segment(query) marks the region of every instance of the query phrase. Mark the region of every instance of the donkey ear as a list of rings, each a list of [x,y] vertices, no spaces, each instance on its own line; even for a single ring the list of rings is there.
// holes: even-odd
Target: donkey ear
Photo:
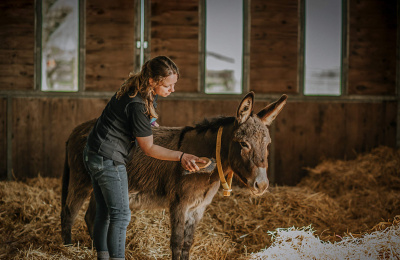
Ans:
[[[257,115],[262,121],[266,126],[270,126],[276,117],[281,111],[285,105],[287,100],[288,96],[284,94],[284,95],[281,96],[279,100],[275,102],[270,104],[258,113]]]
[[[251,91],[243,98],[238,108],[237,113],[236,119],[239,125],[244,123],[251,115],[253,110],[254,100],[254,92]]]

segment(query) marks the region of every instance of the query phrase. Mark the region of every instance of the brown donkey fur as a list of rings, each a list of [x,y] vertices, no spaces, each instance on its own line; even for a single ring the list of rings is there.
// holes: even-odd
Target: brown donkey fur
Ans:
[[[286,104],[287,95],[283,95],[278,101],[267,106],[257,114],[253,114],[254,93],[250,92],[243,99],[238,107],[236,117],[221,117],[207,120],[193,127],[165,127],[153,128],[154,143],[167,148],[210,158],[216,158],[216,148],[217,132],[219,128],[223,127],[221,154],[222,167],[225,176],[232,171],[249,189],[253,195],[262,195],[267,189],[269,184],[267,176],[268,160],[268,146],[271,141],[268,127]],[[127,167],[131,210],[142,209],[169,208],[171,217],[171,237],[170,244],[172,252],[172,259],[189,259],[189,252],[191,247],[196,226],[203,216],[206,206],[210,204],[220,185],[220,180],[216,169],[210,174],[195,173],[187,175],[182,175],[183,169],[179,162],[165,161],[158,160],[147,156],[137,147],[132,150],[132,158]],[[62,209],[61,214],[62,236],[65,244],[71,244],[71,229],[79,210],[92,191],[90,178],[83,164],[82,154],[86,141],[87,136],[96,121],[92,120],[75,127],[66,144],[66,155],[62,187]],[[90,233],[92,234],[95,211],[95,201],[92,197],[85,218]]]

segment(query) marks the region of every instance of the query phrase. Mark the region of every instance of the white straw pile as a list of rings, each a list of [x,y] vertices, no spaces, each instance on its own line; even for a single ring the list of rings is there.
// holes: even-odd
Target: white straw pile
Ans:
[[[267,249],[255,254],[251,255],[250,259],[256,260],[277,259],[282,260],[286,259],[307,260],[311,259],[328,260],[361,259],[365,260],[380,259],[400,259],[400,225],[393,225],[381,231],[375,231],[357,238],[351,236],[345,237],[342,241],[333,243],[322,241],[312,233],[314,233],[310,226],[300,229],[293,228],[283,229],[277,229],[277,231],[272,233],[273,244]]]

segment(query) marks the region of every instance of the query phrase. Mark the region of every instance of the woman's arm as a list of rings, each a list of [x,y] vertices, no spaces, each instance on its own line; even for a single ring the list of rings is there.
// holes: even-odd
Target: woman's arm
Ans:
[[[195,162],[200,162],[204,163],[206,162],[194,155],[190,154],[184,153],[180,151],[171,150],[160,146],[153,143],[153,135],[145,137],[136,137],[139,146],[145,154],[154,158],[162,160],[175,161],[180,161],[184,168],[190,171],[198,171],[199,169]]]

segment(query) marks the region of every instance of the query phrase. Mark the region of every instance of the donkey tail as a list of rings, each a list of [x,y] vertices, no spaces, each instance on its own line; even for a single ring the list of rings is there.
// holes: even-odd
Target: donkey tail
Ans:
[[[64,244],[71,244],[71,216],[70,211],[67,204],[68,190],[69,186],[70,174],[70,169],[68,161],[68,140],[66,143],[66,151],[64,167],[64,172],[62,177],[62,181],[61,208],[61,235],[64,242]]]
[[[68,141],[66,142],[65,151],[65,155],[64,172],[62,178],[62,188],[61,201],[62,209],[64,208],[66,204],[66,200],[68,195],[68,190],[70,175],[70,168],[68,162]]]

